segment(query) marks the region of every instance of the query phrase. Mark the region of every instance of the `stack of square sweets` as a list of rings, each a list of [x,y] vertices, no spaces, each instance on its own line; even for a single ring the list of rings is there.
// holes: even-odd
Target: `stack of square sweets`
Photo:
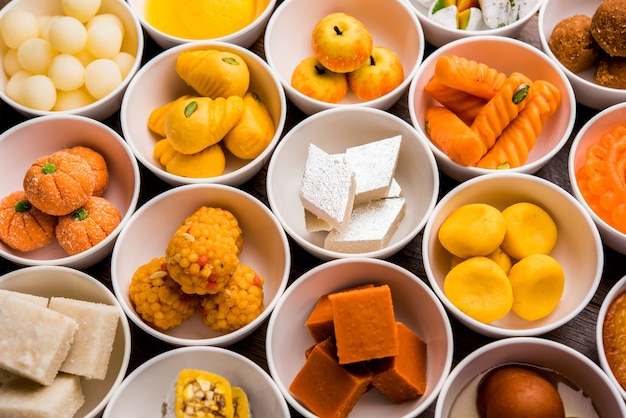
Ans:
[[[304,209],[306,230],[310,232],[328,231],[324,243],[324,248],[333,251],[348,253],[363,253],[382,249],[388,244],[399,223],[404,216],[406,205],[399,185],[394,178],[402,136],[397,135],[358,146],[350,147],[342,154],[329,154],[313,144],[309,145],[306,163],[299,194]]]
[[[306,361],[293,380],[289,388],[292,394],[316,415],[325,418],[339,418],[348,416],[361,396],[368,390],[375,388],[396,404],[415,399],[423,394],[426,388],[426,343],[405,325],[395,320],[390,288],[386,285],[366,285],[360,287],[337,292],[322,296],[305,323],[315,343],[306,353]]]
[[[119,311],[115,306],[60,297],[47,298],[23,293],[0,289],[0,391],[0,416],[73,417],[84,402],[80,379],[105,379],[119,319]]]

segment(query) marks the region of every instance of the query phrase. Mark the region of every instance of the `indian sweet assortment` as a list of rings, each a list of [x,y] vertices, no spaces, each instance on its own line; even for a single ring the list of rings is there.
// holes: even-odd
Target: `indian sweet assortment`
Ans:
[[[195,94],[186,94],[156,108],[150,113],[147,123],[150,130],[160,138],[154,145],[154,155],[167,172],[186,177],[198,178],[220,176],[224,171],[229,152],[234,157],[246,160],[254,159],[264,151],[274,136],[275,126],[267,107],[256,92],[250,89],[250,73],[246,62],[237,53],[210,49],[182,51],[176,61],[176,73],[194,90]]]
[[[0,24],[0,33],[7,48],[2,55],[3,70],[8,78],[5,90],[7,96],[23,106],[42,111],[75,109],[92,103],[106,96],[118,87],[132,68],[135,58],[132,52],[124,49],[125,28],[119,17],[112,13],[100,12],[101,0],[86,0],[81,2],[62,0],[63,14],[39,17],[28,11],[15,8],[4,14]]]
[[[82,386],[87,380],[102,380],[106,377],[114,341],[118,332],[119,309],[111,305],[63,297],[44,297],[0,289],[0,334],[14,337],[1,339],[0,346],[0,384],[0,416],[57,416],[58,411],[63,411],[64,416],[73,417],[85,401]]]
[[[120,224],[121,216],[116,206],[103,196],[108,185],[109,175],[106,160],[99,152],[89,147],[81,146],[73,146],[44,156],[34,161],[24,174],[23,189],[14,191],[0,200],[0,240],[12,248],[21,251],[32,251],[47,245],[56,240],[68,255],[74,255],[89,249],[103,240]]]

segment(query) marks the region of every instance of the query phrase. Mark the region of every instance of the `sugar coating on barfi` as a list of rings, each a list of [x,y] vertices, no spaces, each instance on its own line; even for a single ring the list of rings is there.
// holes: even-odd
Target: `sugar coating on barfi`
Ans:
[[[355,175],[345,162],[334,156],[327,153],[315,145],[310,143],[299,195],[303,207],[338,230],[343,230],[347,228],[352,210],[356,188]]]
[[[0,289],[0,303],[7,296],[11,295],[22,298],[27,301],[34,303],[43,307],[47,307],[48,303],[48,298],[31,294],[13,291],[4,289]]]
[[[329,232],[325,238],[324,247],[329,250],[346,253],[363,253],[378,250],[386,247],[405,214],[406,208],[405,198],[385,198],[373,201],[355,205],[352,212],[350,222],[346,231],[342,232],[334,229]]]
[[[399,348],[399,353],[395,356],[386,358],[370,363],[370,367],[374,370],[373,386],[395,403],[402,403],[416,398],[424,394],[426,389],[427,371],[427,345],[423,340],[403,323],[397,321],[396,326]]]
[[[356,182],[357,186],[355,196],[355,203],[360,203],[382,198],[386,196],[395,173],[402,139],[401,135],[395,136],[375,141],[365,144],[347,148],[345,152],[345,162],[355,174]]]
[[[119,311],[115,306],[99,303],[60,297],[51,297],[49,304],[49,308],[72,318],[79,323],[79,327],[67,357],[60,367],[60,371],[78,375],[90,379],[105,379],[119,320]]]
[[[0,388],[0,417],[8,417],[51,418],[73,418],[85,401],[79,377],[74,375],[59,373],[50,385],[41,385],[26,378],[18,376],[14,376]]]
[[[290,384],[289,389],[294,396],[316,415],[321,417],[338,418],[347,417],[371,382],[372,374],[363,364],[349,365],[354,367],[345,367],[339,364],[335,354],[336,348],[331,338],[315,345],[309,353],[303,366]]]
[[[5,297],[0,303],[0,359],[0,367],[13,373],[30,379],[43,385],[48,385],[52,383],[69,351],[78,328],[78,323],[73,319],[65,315],[15,296],[11,295]]]
[[[334,332],[337,348],[337,354],[340,364],[345,364],[397,355],[399,350],[391,291],[388,285],[361,288],[329,294],[333,315]]]

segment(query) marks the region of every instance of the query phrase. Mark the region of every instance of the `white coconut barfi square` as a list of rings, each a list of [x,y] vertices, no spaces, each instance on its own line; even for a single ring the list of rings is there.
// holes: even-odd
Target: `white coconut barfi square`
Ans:
[[[47,307],[48,303],[48,298],[40,296],[24,293],[2,289],[0,289],[0,303],[7,296],[11,295],[22,298],[27,301],[34,303],[43,307]]]
[[[67,316],[23,299],[14,295],[8,295],[0,303],[0,358],[0,367],[13,373],[30,379],[44,385],[48,385],[52,383],[69,351],[79,324],[73,319]]]
[[[324,249],[346,253],[361,253],[378,250],[387,246],[397,227],[404,216],[406,208],[405,198],[384,198],[354,206],[349,227],[345,232],[331,230],[325,238]]]
[[[49,304],[49,308],[72,318],[78,323],[79,327],[67,357],[60,367],[60,371],[77,375],[90,379],[104,379],[107,371],[119,320],[119,311],[115,306],[61,297],[52,297]]]
[[[85,401],[81,386],[80,377],[73,375],[59,373],[50,385],[42,385],[20,376],[14,376],[0,388],[0,417],[58,418],[64,418],[73,417]]]
[[[395,174],[402,138],[401,134],[395,136],[352,147],[346,149],[344,158],[346,163],[355,174],[357,187],[355,195],[355,203],[362,203],[385,197],[389,189]]]
[[[345,230],[350,220],[356,189],[356,182],[354,173],[346,163],[337,157],[327,153],[315,145],[310,143],[299,193],[299,197],[304,208],[319,218],[338,230]]]

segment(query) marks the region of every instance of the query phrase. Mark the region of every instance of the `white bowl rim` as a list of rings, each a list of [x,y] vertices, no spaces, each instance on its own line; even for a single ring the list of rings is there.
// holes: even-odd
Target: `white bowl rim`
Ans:
[[[597,122],[616,110],[626,109],[626,102],[618,103],[600,111],[584,124],[573,139],[568,158],[568,169],[570,181],[573,193],[581,205],[588,213],[596,224],[605,230],[609,231],[617,236],[620,241],[626,242],[626,233],[620,231],[612,227],[603,219],[596,214],[591,208],[586,200],[582,195],[576,181],[576,174],[574,166],[576,155],[574,147],[578,147],[582,139],[588,130]]]
[[[268,3],[264,10],[252,21],[249,24],[235,32],[218,37],[207,39],[197,39],[185,38],[171,35],[155,27],[146,20],[144,16],[144,13],[138,12],[134,0],[126,0],[129,4],[141,25],[146,31],[150,31],[157,33],[170,43],[182,44],[187,43],[210,41],[223,42],[232,42],[232,39],[242,36],[255,30],[257,24],[268,18],[271,13],[272,13],[277,0],[268,0]]]
[[[48,110],[48,111],[31,108],[18,103],[6,95],[4,87],[0,89],[0,98],[8,104],[15,108],[19,113],[33,115],[29,117],[35,117],[57,115],[75,115],[90,114],[106,102],[122,94],[134,77],[134,75],[142,65],[145,40],[141,25],[136,13],[130,7],[127,1],[123,0],[118,2],[122,7],[126,9],[134,24],[137,34],[137,51],[134,58],[132,67],[129,72],[119,85],[105,96],[85,106],[61,111]],[[6,11],[0,10],[0,17],[9,10],[5,7]]]
[[[433,26],[445,31],[449,31],[452,33],[457,33],[460,35],[466,34],[468,36],[487,35],[485,36],[496,35],[504,29],[514,29],[518,27],[526,25],[531,18],[536,14],[544,2],[544,0],[537,0],[534,6],[529,10],[528,14],[518,19],[514,22],[505,26],[480,30],[467,30],[447,27],[436,21],[428,18],[423,12],[414,6],[414,0],[406,0],[419,18],[421,22],[426,21]]]
[[[610,94],[615,94],[620,92],[624,92],[624,96],[626,96],[626,90],[607,87],[589,81],[568,69],[554,55],[549,47],[545,32],[542,29],[544,25],[545,14],[545,10],[548,6],[549,2],[548,0],[541,0],[542,4],[538,14],[538,33],[543,50],[544,48],[544,53],[552,59],[568,78],[574,80],[587,88],[597,89],[597,95]]]
[[[152,58],[141,67],[130,82],[127,91],[132,91],[143,73],[148,72],[153,67],[159,64],[160,58],[175,55],[185,50],[203,47],[220,48],[234,50],[245,57],[256,61],[267,70],[274,82],[278,92],[280,104],[280,112],[273,141],[279,142],[285,127],[287,112],[287,101],[284,90],[276,73],[257,53],[238,45],[222,41],[203,40],[183,43],[169,48],[161,52]],[[261,154],[234,171],[213,177],[197,178],[185,177],[167,172],[161,167],[146,159],[137,148],[132,140],[126,141],[135,156],[150,171],[160,170],[158,175],[166,179],[169,183],[184,184],[218,184],[222,183],[229,184],[234,182],[235,178],[251,167],[269,158],[274,149],[269,145]],[[128,125],[128,97],[126,93],[122,99],[120,110],[120,125],[125,137],[130,137]]]
[[[355,103],[331,103],[322,101],[308,96],[293,88],[289,80],[283,79],[282,75],[275,71],[279,81],[285,91],[299,99],[299,101],[307,101],[313,103],[318,107],[324,107],[324,110],[351,107],[376,107],[380,106],[387,101],[389,97],[399,93],[410,85],[411,81],[415,76],[424,58],[426,45],[425,35],[421,24],[417,16],[409,6],[407,0],[393,0],[400,6],[406,9],[408,15],[414,23],[417,30],[418,38],[417,40],[420,46],[414,65],[411,71],[405,75],[403,82],[394,89],[386,94],[378,98],[366,101],[359,101]],[[295,1],[291,0],[284,0],[276,9],[270,18],[267,25],[264,37],[265,44],[271,34],[272,27],[276,24],[275,14]],[[276,68],[270,49],[268,47],[265,51],[266,60],[272,69]]]
[[[266,338],[266,358],[269,371],[277,386],[290,405],[303,414],[312,414],[299,403],[277,377],[279,375],[273,355],[273,339],[268,337],[274,328],[280,308],[305,279],[316,275],[321,271],[338,265],[360,263],[384,266],[402,273],[420,286],[427,296],[431,297],[445,324],[445,339],[451,343],[445,359],[444,372],[438,381],[432,392],[419,409],[402,418],[410,418],[425,411],[432,403],[440,393],[445,384],[446,378],[449,374],[452,367],[454,351],[452,326],[446,311],[431,288],[421,279],[416,275],[403,267],[386,260],[366,257],[335,259],[322,263],[300,275],[284,292],[269,319]]]
[[[279,222],[290,237],[305,249],[312,249],[326,259],[371,257],[378,258],[386,254],[394,253],[402,249],[412,241],[424,227],[437,202],[440,183],[437,162],[431,152],[423,154],[430,161],[434,182],[433,187],[435,191],[431,197],[423,218],[410,233],[393,245],[389,245],[381,249],[362,253],[343,253],[326,249],[313,244],[299,235],[286,221],[277,208],[275,193],[272,189],[272,182],[266,182],[267,194],[269,204]],[[311,124],[331,113],[363,112],[366,119],[369,114],[385,115],[415,133],[415,128],[398,116],[379,109],[361,106],[346,106],[338,108],[325,109],[307,117],[288,132],[284,136],[276,147],[268,165],[267,173],[269,177],[273,176],[273,168],[277,163],[274,157],[284,147],[289,137],[293,136],[295,128]],[[420,135],[416,135],[419,142],[425,141]]]
[[[280,404],[285,416],[289,416],[289,411],[288,406],[285,400],[282,396],[276,384],[271,378],[266,371],[250,359],[234,351],[222,347],[206,346],[188,346],[184,347],[175,347],[153,357],[140,365],[130,373],[120,384],[108,403],[109,404],[114,404],[135,377],[143,373],[155,364],[165,359],[182,355],[186,353],[193,352],[205,353],[209,355],[213,354],[226,355],[232,357],[253,369],[266,378],[266,381],[278,400],[280,400]],[[108,416],[107,414],[108,404],[104,411],[104,416]]]
[[[626,400],[626,390],[620,385],[610,367],[604,350],[603,337],[603,327],[607,312],[611,304],[617,296],[626,291],[626,274],[616,282],[607,293],[598,313],[596,325],[596,345],[599,363],[601,367],[605,372],[623,399]]]
[[[569,120],[562,137],[556,145],[547,153],[535,161],[523,164],[522,166],[506,169],[507,172],[515,173],[536,172],[558,153],[565,146],[571,135],[575,125],[577,104],[574,91],[571,83],[562,69],[558,66],[541,50],[531,45],[517,39],[493,35],[480,35],[476,36],[461,38],[450,42],[437,49],[440,50],[447,50],[458,45],[483,41],[500,42],[507,44],[512,44],[536,54],[544,55],[546,60],[563,81],[568,94],[562,94],[561,97],[568,97],[571,109]],[[464,166],[453,161],[427,137],[425,137],[430,148],[438,160],[443,159],[452,165],[465,170],[472,176],[491,174],[495,170],[469,166]],[[417,93],[417,86],[419,79],[416,75],[413,79],[409,88],[408,103],[410,119],[414,127],[422,123],[416,118],[415,103],[413,99]],[[423,68],[426,68],[440,56],[432,53],[422,63]],[[415,129],[420,136],[425,136],[421,129]]]
[[[489,323],[483,323],[465,314],[446,297],[442,288],[437,285],[436,280],[430,267],[430,255],[428,249],[428,238],[435,233],[432,231],[432,221],[428,222],[424,230],[424,238],[422,242],[422,255],[426,276],[434,291],[448,310],[458,318],[462,318],[474,328],[483,330],[487,334],[500,338],[523,337],[531,337],[542,335],[559,327],[570,321],[582,311],[592,299],[601,281],[604,264],[604,252],[599,232],[591,217],[578,201],[564,189],[552,182],[541,177],[529,174],[512,173],[494,173],[472,178],[462,183],[464,188],[473,186],[475,183],[484,182],[499,178],[524,179],[539,183],[558,193],[573,205],[578,208],[582,216],[586,221],[596,244],[596,257],[598,261],[595,275],[589,291],[576,308],[559,320],[543,326],[528,328],[523,330],[502,328]],[[457,193],[459,185],[446,194],[439,202],[434,210],[436,212],[450,201]]]
[[[86,418],[91,418],[97,416],[106,406],[122,383],[128,369],[130,361],[132,341],[130,326],[126,315],[120,303],[113,293],[101,282],[89,274],[71,267],[52,265],[30,266],[11,271],[0,276],[0,286],[4,280],[15,276],[19,276],[29,272],[54,271],[61,272],[70,275],[74,275],[88,281],[103,291],[111,296],[112,304],[111,306],[115,306],[119,312],[119,317],[123,332],[123,337],[126,341],[123,354],[121,368],[111,388],[94,409]]]
[[[31,125],[44,123],[50,120],[59,120],[76,121],[97,126],[109,134],[117,139],[120,145],[126,152],[133,170],[135,180],[135,184],[130,204],[125,214],[116,228],[103,240],[97,244],[86,250],[77,254],[55,259],[50,259],[36,260],[18,256],[0,249],[0,256],[16,264],[22,265],[35,266],[64,265],[72,265],[100,251],[104,247],[112,243],[123,229],[137,207],[140,191],[141,177],[138,163],[127,142],[123,139],[121,135],[104,123],[97,120],[83,115],[59,113],[30,118],[12,127],[0,134],[0,143],[15,132],[20,130],[29,128]]]
[[[617,400],[621,397],[616,388],[608,381],[608,377],[600,367],[583,354],[573,348],[559,342],[549,339],[531,336],[515,336],[509,338],[501,339],[490,342],[480,347],[469,354],[460,361],[451,371],[443,386],[436,404],[436,409],[435,416],[441,416],[441,410],[443,407],[442,395],[446,395],[454,381],[465,368],[474,361],[494,349],[520,344],[529,345],[540,345],[564,351],[569,355],[574,357],[596,372],[603,380],[607,381],[607,386]],[[621,408],[626,415],[626,407],[622,403]]]
[[[272,312],[279,301],[280,297],[287,287],[288,277],[291,270],[291,259],[289,242],[283,229],[271,210],[256,197],[234,186],[204,183],[205,184],[190,184],[173,187],[157,195],[148,201],[134,213],[129,221],[141,216],[156,202],[167,199],[174,195],[190,190],[214,190],[219,189],[239,195],[256,203],[273,221],[281,237],[285,254],[285,264],[283,276],[277,289],[276,295],[270,303],[266,305],[264,311],[252,322],[236,330],[216,337],[197,339],[191,339],[173,336],[163,333],[152,327],[140,319],[135,312],[131,311],[132,307],[120,302],[121,307],[133,323],[149,335],[176,346],[201,346],[205,345],[216,346],[228,345],[233,340],[237,340],[248,334],[250,330],[266,319]],[[112,251],[111,260],[111,267],[116,265],[116,261],[121,251],[118,242],[122,242],[129,230],[126,228],[121,231]],[[116,296],[120,301],[124,299],[124,290],[120,288],[115,269],[111,268],[111,280],[113,289]],[[158,338],[155,334],[159,334]]]

